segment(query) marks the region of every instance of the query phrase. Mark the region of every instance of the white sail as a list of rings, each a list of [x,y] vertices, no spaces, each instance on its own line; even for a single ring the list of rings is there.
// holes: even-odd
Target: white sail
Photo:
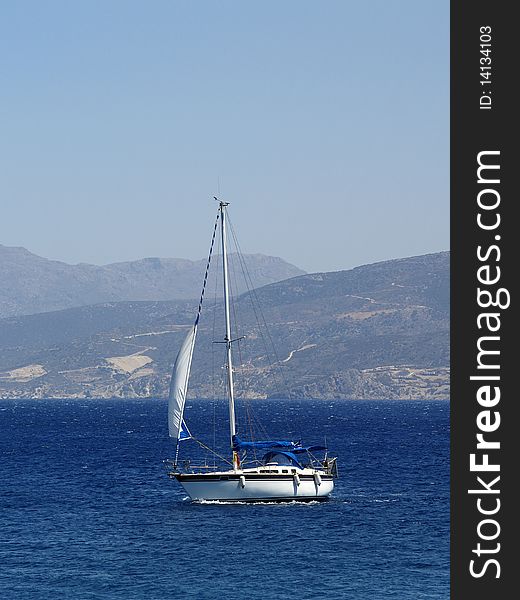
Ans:
[[[183,414],[193,353],[197,329],[197,325],[193,325],[182,344],[175,361],[170,387],[168,411],[168,418],[169,436],[177,440],[181,437],[181,433],[183,430]]]

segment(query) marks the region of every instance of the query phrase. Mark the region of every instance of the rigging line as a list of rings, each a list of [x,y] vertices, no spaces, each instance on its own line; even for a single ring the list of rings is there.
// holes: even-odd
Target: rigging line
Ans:
[[[228,253],[229,263],[231,267],[231,276],[229,279],[230,293],[229,300],[233,317],[232,322],[232,337],[237,340],[238,346],[238,365],[234,363],[234,370],[235,394],[237,389],[237,377],[239,368],[242,363],[242,359],[240,349],[240,344],[239,337],[240,339],[239,322],[237,317],[236,304],[235,300],[237,293],[237,280],[235,272],[235,258],[229,250],[228,246]],[[235,421],[237,432],[239,429],[241,424],[240,419],[240,411],[235,412]],[[238,376],[238,383],[242,384],[242,377]]]
[[[238,346],[238,351],[240,362],[242,369],[242,382],[244,393],[244,399],[246,399],[247,393],[253,388],[253,380],[252,376],[248,378],[249,365],[248,364],[248,359],[251,366],[252,366],[252,357],[253,359],[252,344],[249,343],[247,335],[237,336],[239,337]],[[235,255],[238,260],[242,276],[247,290],[247,281],[245,277],[244,271],[240,263],[240,252],[235,242]],[[235,302],[237,317],[236,322],[240,323],[238,315],[239,314],[243,315],[240,299]],[[241,315],[240,318],[244,318]]]
[[[195,321],[193,328],[195,333],[192,341],[191,350],[191,354],[193,354],[193,347],[194,349],[196,331],[199,321],[206,288],[207,280],[210,267],[218,223],[219,217],[219,212],[217,212],[209,251],[205,271],[204,278]],[[176,457],[179,451],[179,439],[177,439],[176,452]],[[186,381],[188,377],[189,367],[186,376]],[[187,380],[185,388],[187,390]]]
[[[264,439],[269,439],[270,435],[260,420],[254,412],[252,410],[252,419],[254,424],[259,431],[260,433],[260,440],[263,436]]]
[[[191,438],[203,448],[209,451],[221,459],[228,464],[232,464],[229,460],[224,457],[196,438]]]
[[[235,301],[238,296],[238,291],[237,262],[241,272],[242,278],[248,290],[248,283],[245,271],[241,263],[241,254],[237,242],[236,235],[232,235],[234,246],[234,253],[230,253],[232,272],[233,273],[232,282],[234,293],[232,297],[232,305],[233,315],[236,332],[236,336],[238,339],[238,350],[239,364],[242,368],[244,364],[242,349],[241,337],[239,327],[240,324],[239,315],[241,305],[239,300]],[[240,379],[243,391],[242,396],[242,401],[246,418],[245,420],[248,427],[252,442],[255,438],[254,421],[257,421],[257,427],[260,433],[264,432],[266,438],[267,433],[262,425],[256,418],[252,409],[250,400],[246,397],[248,392],[252,386],[252,381],[248,382],[243,370]],[[257,453],[254,449],[255,459]],[[247,337],[243,336],[246,343]],[[258,318],[257,319],[258,326],[260,325]]]
[[[255,415],[251,408],[249,403],[247,407],[247,415],[249,424],[251,439],[251,441],[255,441],[254,428]],[[256,451],[256,448],[253,448],[253,452],[254,458],[257,462],[258,459]],[[261,423],[259,427],[258,425],[258,429],[261,430],[262,428]]]
[[[231,266],[232,276],[229,281],[231,294],[230,295],[230,302],[232,310],[233,316],[233,320],[234,338],[236,339],[240,338],[239,323],[237,316],[236,304],[235,299],[238,294],[238,289],[236,273],[235,267],[236,263],[235,257],[232,252],[228,255],[231,260],[229,261]]]
[[[288,384],[284,373],[280,365],[280,359],[276,351],[276,349],[266,322],[265,316],[262,310],[256,290],[253,285],[251,276],[234,230],[231,220],[228,217],[229,226],[237,249],[237,253],[240,259],[248,290],[251,299],[254,298],[258,306],[258,310],[262,318],[262,321],[268,336],[274,356],[276,360],[275,367],[281,377],[282,383],[288,397],[290,396]],[[258,322],[257,313],[253,301],[251,303]],[[264,339],[263,333],[260,331],[262,339]],[[268,355],[269,352],[266,345],[266,351]],[[251,287],[248,286],[250,282]]]
[[[217,413],[217,389],[220,389],[221,385],[221,372],[219,368],[218,386],[217,384],[216,365],[216,349],[215,344],[211,344],[211,387],[213,416],[213,447],[216,447]],[[219,278],[217,275],[220,267],[220,255],[218,252],[215,257],[214,280],[214,295],[212,309],[212,340],[216,340],[216,328],[217,302]],[[214,465],[216,465],[216,460],[214,455]],[[220,236],[220,232],[216,235]]]
[[[248,338],[244,335],[244,347],[241,339],[238,343],[238,351],[241,365],[245,365],[243,373],[243,383],[244,395],[243,399],[247,423],[251,440],[254,441],[258,431],[260,439],[269,437],[265,428],[254,412],[251,399],[247,397],[247,393],[253,388],[253,376],[247,378],[247,372],[250,365],[251,367],[251,375],[253,375],[253,359],[252,345],[248,343]],[[244,282],[247,290],[249,290],[247,279],[243,268],[240,262],[240,251],[236,243],[236,236],[232,236],[235,243],[235,254],[238,260]],[[249,366],[244,363],[243,350],[247,352],[247,356],[251,359]],[[262,334],[259,319],[255,313],[256,320],[260,334]],[[263,340],[265,350],[268,355],[265,340]],[[240,300],[236,302],[237,307],[241,306]],[[252,450],[256,460],[256,450]]]
[[[242,389],[242,396],[244,399],[251,386],[251,384],[247,382],[247,378],[243,371],[244,361],[242,350],[242,339],[247,340],[247,336],[242,334],[241,328],[240,313],[240,301],[235,300],[239,297],[238,286],[238,281],[236,263],[239,258],[238,250],[235,246],[235,252],[230,254],[231,260],[231,264],[232,276],[231,280],[232,288],[231,304],[232,308],[235,332],[235,337],[237,340],[237,350],[239,361],[238,365],[236,365],[234,369],[238,369],[237,374],[239,373],[239,379]]]
[[[261,324],[258,314],[257,307],[253,301],[252,290],[246,277],[245,278],[247,290],[247,294],[250,301],[259,334],[263,344],[263,348],[266,353],[268,361],[270,360],[268,347]],[[244,269],[242,265],[243,274],[244,273]]]
[[[237,254],[239,258],[244,278],[248,292],[251,298],[251,302],[258,324],[261,324],[257,315],[258,311],[261,315],[263,323],[268,334],[269,334],[265,317],[262,310],[252,279],[252,277],[250,273],[244,256],[241,250],[239,242],[231,222],[231,220],[228,220],[237,251]],[[278,360],[276,352],[275,346],[271,339],[272,350]],[[256,306],[253,301],[253,296],[256,302]],[[265,351],[268,352],[267,344],[266,346]]]
[[[273,370],[274,378],[278,380],[278,385],[283,389],[278,389],[278,393],[285,391],[285,397],[290,398],[289,386],[284,371],[268,326],[266,320],[256,289],[253,285],[252,278],[245,259],[241,250],[240,245],[231,220],[229,220],[229,225],[234,242],[237,250],[237,254],[241,262],[243,275],[248,289],[248,294],[258,326],[258,330],[267,356],[267,365],[271,364]],[[290,431],[291,426],[286,416],[284,420],[287,431]],[[264,328],[269,339],[271,351],[268,347],[268,344],[263,333]],[[257,312],[256,307],[261,316],[263,327],[260,323]],[[271,360],[270,350],[275,357],[275,361]]]
[[[219,218],[219,212],[217,212],[216,218],[209,251],[208,260],[206,266],[205,272],[202,289],[196,316],[195,325],[197,325],[199,321],[206,287],[207,281],[213,250],[216,234]]]

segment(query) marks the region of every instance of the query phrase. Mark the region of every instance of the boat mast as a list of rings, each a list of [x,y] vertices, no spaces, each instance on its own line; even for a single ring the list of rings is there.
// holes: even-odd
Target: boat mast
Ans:
[[[228,278],[228,267],[226,241],[226,212],[225,208],[230,203],[219,201],[221,221],[221,233],[223,264],[223,279],[225,311],[225,317],[226,331],[224,340],[226,345],[227,355],[227,359],[226,363],[228,380],[229,408],[230,434],[231,447],[233,447],[233,438],[236,434],[236,429],[234,403],[233,371],[232,366],[232,354],[231,350],[232,342],[231,336],[230,317],[229,289]],[[237,470],[238,464],[238,454],[233,450],[233,468]]]

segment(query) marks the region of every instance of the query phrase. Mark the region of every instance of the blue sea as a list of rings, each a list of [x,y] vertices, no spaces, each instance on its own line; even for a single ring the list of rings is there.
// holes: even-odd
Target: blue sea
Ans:
[[[167,406],[164,400],[0,400],[0,596],[1,600],[114,599],[137,600],[190,599],[279,600],[286,599],[449,599],[449,402],[269,400],[251,402],[254,414],[272,435],[319,445],[325,440],[332,454],[339,455],[339,475],[333,496],[328,502],[303,504],[198,504],[190,502],[176,481],[167,478],[164,460],[172,457],[173,447],[167,436]],[[193,433],[211,443],[216,420],[226,413],[224,402],[190,401],[186,416]]]

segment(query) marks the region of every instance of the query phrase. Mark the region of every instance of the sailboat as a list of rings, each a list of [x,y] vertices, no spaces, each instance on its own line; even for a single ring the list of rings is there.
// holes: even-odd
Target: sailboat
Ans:
[[[304,446],[301,441],[283,440],[243,440],[238,434],[235,416],[235,401],[233,359],[233,341],[231,333],[229,269],[226,237],[228,203],[216,199],[219,203],[201,295],[194,324],[188,332],[180,348],[175,361],[170,386],[168,409],[168,422],[169,434],[175,443],[175,458],[169,461],[169,476],[177,480],[193,501],[253,502],[260,501],[310,501],[327,499],[332,492],[337,471],[336,457],[328,457],[326,446]],[[208,471],[208,465],[194,466],[187,459],[180,468],[179,453],[181,445],[193,438],[184,418],[184,413],[193,355],[215,239],[219,223],[220,229],[225,325],[223,342],[226,352],[225,370],[229,418],[229,445],[230,459],[223,468],[215,466]],[[247,463],[247,452],[262,453],[261,459]],[[316,459],[315,452],[325,451],[324,459]]]

